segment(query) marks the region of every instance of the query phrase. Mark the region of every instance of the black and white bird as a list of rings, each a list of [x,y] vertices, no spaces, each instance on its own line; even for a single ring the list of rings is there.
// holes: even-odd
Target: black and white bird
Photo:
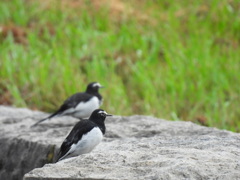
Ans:
[[[113,116],[101,109],[97,109],[92,112],[92,113],[89,119],[87,120],[82,120],[77,123],[73,128],[67,137],[62,144],[59,152],[57,161],[61,161],[61,160],[87,153],[91,152],[101,141],[106,130],[104,122],[106,117],[109,116]]]
[[[77,93],[71,96],[67,99],[64,102],[56,112],[45,118],[38,121],[38,122],[31,126],[32,127],[33,127],[44,121],[48,120],[54,117],[66,115],[72,116],[80,119],[87,118],[88,118],[95,109],[99,108],[102,103],[102,96],[98,93],[99,88],[103,88],[103,87],[100,83],[96,82],[91,82],[93,83],[88,84],[86,91],[84,92]]]

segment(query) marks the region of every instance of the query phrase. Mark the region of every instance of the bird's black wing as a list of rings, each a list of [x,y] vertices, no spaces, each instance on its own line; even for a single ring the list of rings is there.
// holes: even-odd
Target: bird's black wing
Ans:
[[[70,108],[74,108],[81,102],[85,102],[92,98],[92,95],[91,95],[87,93],[77,93],[73,95],[67,99],[66,99],[57,112],[58,112],[58,114],[65,111],[66,110]]]
[[[67,153],[70,149],[72,145],[72,144],[76,144],[82,137],[85,134],[90,131],[95,127],[97,126],[96,124],[88,120],[83,120],[79,122],[78,122],[71,131],[67,137],[62,144],[60,148],[60,150],[58,154],[58,158],[57,161]]]
[[[36,123],[31,126],[32,127],[36,126],[37,125],[42,122],[52,118],[53,117],[57,115],[61,115],[64,111],[71,108],[75,108],[80,102],[85,102],[92,98],[93,96],[87,93],[77,93],[71,96],[67,99],[64,102],[57,111],[52,114],[49,116],[45,118],[40,120]]]

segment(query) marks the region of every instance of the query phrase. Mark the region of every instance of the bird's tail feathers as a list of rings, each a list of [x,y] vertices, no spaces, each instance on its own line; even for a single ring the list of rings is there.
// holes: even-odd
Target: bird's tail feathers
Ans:
[[[56,118],[59,114],[59,111],[56,112],[45,118],[40,120],[31,126],[31,127],[35,127],[36,126],[42,122],[50,119],[55,116]]]
[[[67,154],[63,155],[60,153],[59,152],[56,162],[58,162],[66,158],[69,154],[70,153],[65,153]]]
[[[42,119],[37,122],[30,127],[32,128],[36,126],[42,122],[50,119],[49,117]]]

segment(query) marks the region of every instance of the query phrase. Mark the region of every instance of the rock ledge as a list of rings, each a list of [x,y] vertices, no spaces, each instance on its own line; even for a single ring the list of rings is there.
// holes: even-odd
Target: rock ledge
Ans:
[[[51,164],[55,157],[60,145],[77,120],[69,117],[56,118],[35,128],[29,128],[33,123],[47,115],[43,113],[31,111],[27,109],[23,109],[0,106],[0,147],[1,151],[0,158],[0,175],[1,179],[22,179],[26,180],[85,179],[111,179],[115,180],[124,179],[209,179],[240,179],[240,134],[234,133],[227,131],[204,127],[188,122],[172,121],[168,121],[146,116],[115,117],[106,119],[107,133],[102,143],[94,149],[91,153],[68,159],[55,164]]]

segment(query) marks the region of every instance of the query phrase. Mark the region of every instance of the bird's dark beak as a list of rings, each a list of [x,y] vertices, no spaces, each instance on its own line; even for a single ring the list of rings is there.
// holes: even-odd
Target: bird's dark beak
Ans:
[[[100,86],[99,88],[106,88],[104,86]]]
[[[108,114],[105,115],[108,116],[112,116],[114,115]]]

